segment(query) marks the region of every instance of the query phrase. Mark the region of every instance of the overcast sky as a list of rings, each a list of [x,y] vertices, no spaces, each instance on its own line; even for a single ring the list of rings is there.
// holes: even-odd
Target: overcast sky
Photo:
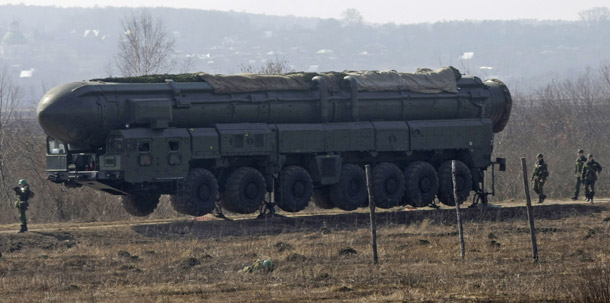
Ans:
[[[195,0],[42,0],[22,0],[12,1],[0,0],[0,4],[20,4],[71,7],[112,6],[147,7],[156,6],[184,8],[246,12],[273,15],[289,15],[309,17],[334,18],[340,18],[342,12],[349,8],[354,8],[361,12],[366,22],[377,23],[414,23],[459,20],[496,20],[519,19],[560,20],[575,20],[579,19],[578,12],[595,7],[605,6],[610,8],[610,0],[507,0],[503,1],[485,0],[351,0]]]

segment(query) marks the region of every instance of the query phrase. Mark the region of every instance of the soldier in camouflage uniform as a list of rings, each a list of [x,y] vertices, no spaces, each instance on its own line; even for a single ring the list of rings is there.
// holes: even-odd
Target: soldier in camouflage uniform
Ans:
[[[26,211],[29,205],[29,199],[35,195],[31,190],[25,179],[21,179],[19,182],[19,186],[13,188],[16,194],[18,199],[15,203],[15,207],[18,209],[21,226],[20,230],[17,232],[22,233],[28,230],[27,228]]]
[[[595,195],[595,185],[597,178],[597,174],[601,173],[602,169],[601,165],[593,159],[593,155],[589,153],[588,157],[588,161],[584,164],[581,177],[585,188],[586,201],[593,203],[594,193]]]
[[[542,154],[537,154],[537,161],[534,167],[533,175],[531,179],[533,183],[533,190],[537,193],[539,197],[539,201],[536,203],[542,203],[546,199],[546,195],[544,195],[544,184],[549,174],[548,173],[547,165],[544,161]]]
[[[577,153],[577,155],[575,167],[575,172],[576,182],[574,194],[572,198],[572,200],[577,200],[578,198],[579,193],[581,185],[581,181],[582,169],[587,159],[583,154],[585,152],[581,149],[579,149]]]

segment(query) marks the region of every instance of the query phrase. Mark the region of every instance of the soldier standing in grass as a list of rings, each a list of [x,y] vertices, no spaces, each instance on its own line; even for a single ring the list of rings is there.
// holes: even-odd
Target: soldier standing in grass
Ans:
[[[581,177],[585,188],[585,194],[587,202],[593,203],[593,200],[595,192],[595,185],[597,178],[597,174],[601,173],[602,169],[601,165],[593,159],[593,155],[589,153],[587,162],[583,166],[582,173]]]
[[[581,180],[582,170],[584,165],[587,161],[587,158],[583,155],[584,151],[580,148],[577,153],[576,163],[575,166],[575,170],[576,182],[574,194],[572,198],[572,200],[577,200],[578,198],[579,193],[582,179]]]
[[[27,231],[26,211],[29,205],[29,199],[35,195],[31,190],[25,179],[21,179],[18,184],[20,184],[13,188],[16,194],[18,199],[15,204],[16,208],[18,208],[19,215],[19,219],[21,224],[21,229],[17,232],[22,233]]]
[[[536,203],[542,203],[546,199],[546,195],[544,195],[544,184],[549,174],[548,173],[547,165],[544,161],[542,154],[537,154],[537,161],[534,167],[533,175],[531,179],[533,183],[533,190],[537,193],[539,197],[539,201]]]

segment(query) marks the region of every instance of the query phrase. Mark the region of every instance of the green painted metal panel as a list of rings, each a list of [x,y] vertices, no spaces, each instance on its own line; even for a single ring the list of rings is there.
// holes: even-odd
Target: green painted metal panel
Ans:
[[[169,122],[172,122],[172,101],[168,99],[128,99],[128,106],[131,119],[129,122],[139,124],[150,124],[151,127],[156,128],[163,128],[167,127]]]
[[[192,157],[191,152],[191,138],[187,129],[181,128],[169,128],[160,130],[150,129],[130,129],[122,130],[111,133],[111,135],[119,134],[124,137],[125,145],[125,152],[120,158],[120,167],[125,173],[125,181],[130,183],[151,182],[168,180],[185,177],[189,168],[189,161]]]
[[[409,121],[408,124],[410,128],[410,146],[411,150],[437,150],[460,149],[467,149],[471,150],[481,147],[491,146],[492,134],[492,125],[490,119],[460,119],[458,120],[437,120],[415,121]]]
[[[194,159],[216,158],[220,157],[220,150],[219,137],[216,129],[212,128],[197,128],[195,129],[189,129],[189,133],[191,134],[192,142],[192,154]]]
[[[375,134],[373,125],[369,122],[351,122],[346,123],[328,123],[323,125],[324,131],[325,150],[328,152],[355,151],[371,151],[375,149]]]
[[[375,129],[375,145],[377,151],[405,151],[409,150],[409,128],[406,122],[400,121],[391,121],[387,122],[372,122]]]
[[[278,140],[279,153],[299,153],[322,152],[325,150],[324,131],[322,124],[277,124]]]
[[[222,156],[255,155],[267,155],[271,154],[275,145],[275,134],[272,130],[269,125],[262,123],[241,123],[237,124],[217,124],[216,128],[220,136],[220,149]]]

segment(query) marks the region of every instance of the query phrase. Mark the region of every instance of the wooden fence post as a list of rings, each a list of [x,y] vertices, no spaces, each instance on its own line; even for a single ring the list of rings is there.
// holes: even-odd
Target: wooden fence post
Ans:
[[[456,176],[457,176],[456,161],[452,159],[452,172],[453,192],[456,209],[458,228],[460,242],[461,258],[464,259],[465,257],[465,247],[462,222],[460,212],[460,203],[463,201],[460,201],[458,193],[457,179]]]
[[[528,176],[527,171],[526,163],[526,159],[522,156],[521,163],[523,172],[524,188],[526,199],[526,206],[529,225],[531,237],[532,247],[532,251],[533,257],[535,262],[538,262],[538,255],[536,235],[534,220],[533,216],[533,212],[529,190]]]
[[[375,207],[375,203],[372,192],[372,176],[370,166],[369,164],[365,165],[366,179],[367,188],[369,201],[370,217],[370,224],[372,240],[371,245],[372,243],[373,257],[373,264],[377,265],[378,263],[377,241],[376,228]]]

